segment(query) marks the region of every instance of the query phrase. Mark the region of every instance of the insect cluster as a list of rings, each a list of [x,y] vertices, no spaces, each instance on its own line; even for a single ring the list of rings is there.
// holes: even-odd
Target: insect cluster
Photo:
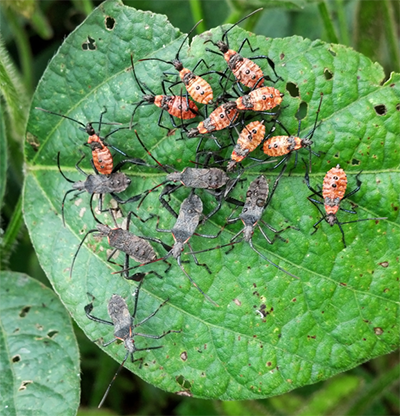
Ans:
[[[70,272],[70,277],[74,272],[74,266],[79,260],[80,249],[91,234],[106,238],[111,249],[106,260],[120,268],[116,273],[128,280],[139,282],[134,292],[134,307],[132,315],[124,298],[113,293],[108,305],[111,322],[92,316],[94,298],[84,307],[88,319],[114,327],[114,339],[103,346],[120,339],[125,343],[126,355],[116,375],[130,355],[132,362],[143,360],[133,358],[134,352],[163,347],[136,348],[135,336],[159,339],[172,332],[179,333],[180,329],[171,329],[159,335],[136,333],[135,329],[153,317],[168,299],[146,318],[135,324],[134,320],[139,307],[139,291],[150,275],[163,279],[159,272],[150,269],[153,263],[161,261],[165,263],[166,279],[172,279],[168,274],[174,261],[201,296],[217,308],[218,300],[210,297],[185,269],[184,264],[189,256],[209,273],[214,273],[208,264],[201,262],[197,255],[206,251],[228,247],[227,256],[238,243],[246,242],[262,261],[295,279],[299,277],[270,260],[253,242],[254,233],[257,228],[267,244],[272,244],[277,240],[284,240],[280,234],[289,228],[297,229],[291,225],[279,230],[266,223],[263,217],[294,154],[294,167],[298,162],[298,150],[308,149],[308,160],[305,164],[305,183],[312,192],[308,198],[319,210],[321,217],[314,225],[315,230],[324,219],[331,226],[337,224],[341,231],[343,244],[346,248],[343,225],[354,221],[340,222],[336,216],[339,210],[355,214],[355,210],[347,210],[339,206],[341,201],[357,192],[361,188],[360,172],[356,177],[357,187],[346,194],[347,179],[344,170],[338,165],[327,172],[321,189],[312,187],[309,178],[312,155],[320,156],[310,148],[319,125],[318,120],[323,104],[323,93],[315,112],[315,121],[311,130],[300,138],[301,121],[296,133],[289,131],[279,119],[285,111],[285,97],[275,86],[280,77],[272,60],[252,47],[248,38],[244,39],[237,51],[230,49],[228,35],[231,29],[243,20],[262,9],[258,9],[223,32],[220,40],[206,40],[208,53],[221,54],[227,65],[226,71],[217,71],[202,58],[192,70],[185,67],[178,57],[191,32],[184,39],[173,58],[169,62],[157,57],[134,61],[134,54],[130,56],[132,81],[141,92],[138,102],[134,103],[129,126],[124,126],[116,120],[105,122],[106,106],[97,121],[85,123],[47,109],[37,109],[75,122],[88,136],[86,146],[90,148],[93,172],[88,174],[79,165],[87,155],[83,153],[75,168],[87,179],[74,182],[65,175],[61,168],[62,154],[58,153],[57,162],[60,173],[73,187],[63,196],[61,211],[64,224],[64,206],[68,193],[78,194],[86,192],[90,195],[89,204],[96,226],[86,233],[73,256]],[[149,151],[139,115],[143,105],[154,105],[160,108],[158,126],[168,132],[170,140],[191,140],[199,138],[193,163],[182,170],[163,164]],[[117,195],[132,186],[132,180],[121,170],[126,164],[165,173],[165,179],[151,188],[125,199]],[[161,62],[174,68],[177,72],[160,72],[160,85],[163,95],[156,95],[137,74],[135,69],[150,60]],[[143,206],[148,195],[161,189],[158,200],[166,215],[174,217],[175,223],[170,230],[159,228],[160,212],[147,214],[147,218],[140,217],[138,212]],[[225,228],[240,220],[244,227],[224,244],[204,250],[194,251],[190,242],[192,237],[214,239],[224,234]],[[110,143],[110,136],[122,130],[129,131],[139,147],[148,153],[146,160],[133,157]],[[197,229],[212,218],[223,206],[232,206],[232,214],[218,228],[214,234],[200,234]],[[156,232],[172,234],[170,241],[153,236],[134,234],[129,227],[136,221],[156,221]],[[255,166],[270,172],[276,169],[278,173],[271,187],[263,174],[245,185],[246,175]],[[179,208],[170,199],[181,188],[189,188]],[[103,196],[109,194],[118,206],[104,206]],[[104,211],[111,215],[113,226],[108,225],[99,217]],[[118,250],[124,254],[124,261],[121,265],[112,259]],[[241,200],[232,196],[233,190],[247,188]],[[126,226],[120,226],[117,222],[116,212],[126,216]],[[256,159],[250,155],[260,146],[264,159]],[[101,130],[104,125],[116,126],[106,135],[101,137]],[[247,57],[241,55],[245,47],[258,55]],[[206,192],[214,201],[212,206],[203,202]],[[100,195],[97,213],[93,206],[94,195]],[[124,158],[115,164],[112,151]],[[208,146],[209,137],[215,141],[214,149]],[[275,235],[272,239],[268,236],[262,225]],[[378,220],[386,218],[367,218],[355,221]],[[200,64],[208,69],[203,73],[199,72]],[[164,113],[169,115],[170,125],[165,122]],[[208,80],[219,86],[213,89]],[[228,136],[230,143],[220,142]],[[100,404],[104,401],[114,377]],[[224,137],[218,136],[219,132],[227,132]],[[237,208],[242,212],[234,217]]]

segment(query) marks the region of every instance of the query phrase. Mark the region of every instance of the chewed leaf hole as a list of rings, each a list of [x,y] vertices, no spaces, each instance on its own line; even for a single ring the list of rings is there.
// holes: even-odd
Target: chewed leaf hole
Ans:
[[[333,56],[336,56],[336,53],[330,49],[328,49],[329,53]]]
[[[22,391],[26,389],[26,387],[28,384],[32,384],[34,382],[30,380],[27,381],[22,381],[22,382],[18,390],[18,391]]]
[[[386,114],[387,113],[387,109],[385,105],[381,104],[382,105],[378,105],[374,107],[375,111],[376,111],[377,115],[381,116]]]
[[[48,337],[51,338],[52,338],[58,334],[58,331],[49,331],[47,334]]]
[[[326,80],[329,80],[333,78],[333,72],[331,71],[327,68],[325,68],[324,71],[324,75]]]
[[[307,114],[308,110],[308,105],[306,102],[302,101],[299,106],[298,110],[295,115],[297,120],[301,120],[305,118]]]
[[[88,35],[87,41],[83,42],[82,45],[82,49],[85,50],[96,50],[97,48],[96,43],[95,45],[95,40],[89,36]]]
[[[288,82],[286,85],[286,89],[292,97],[298,97],[300,96],[298,86],[295,84],[291,82]]]
[[[356,165],[360,165],[361,161],[353,158],[351,163],[353,166]]]
[[[336,152],[333,156],[335,158],[339,158],[340,156],[340,152]]]
[[[400,103],[396,105],[396,110],[399,111],[400,111]]]
[[[191,388],[192,386],[192,385],[189,381],[185,379],[183,375],[180,375],[176,377],[176,379],[177,383],[185,389],[187,390]]]
[[[115,19],[109,16],[108,15],[105,19],[105,25],[106,29],[110,31],[114,29],[115,25]]]
[[[15,363],[19,362],[21,359],[22,358],[18,355],[16,355],[12,357],[12,362]]]
[[[22,309],[19,315],[22,319],[23,318],[26,316],[30,309],[30,306],[27,306],[23,308]]]

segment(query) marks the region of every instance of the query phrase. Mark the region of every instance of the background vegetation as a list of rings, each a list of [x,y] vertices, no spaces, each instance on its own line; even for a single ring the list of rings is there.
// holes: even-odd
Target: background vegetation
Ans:
[[[39,265],[23,224],[20,197],[23,178],[23,163],[22,146],[30,99],[37,83],[48,62],[63,40],[99,3],[89,1],[59,2],[12,1],[0,3],[2,36],[0,54],[3,76],[10,76],[6,86],[2,85],[2,117],[5,121],[9,163],[1,162],[1,169],[7,168],[7,182],[2,212],[3,245],[2,250],[2,267],[14,271],[24,272],[48,285],[46,278]],[[278,2],[250,1],[223,2],[177,1],[133,1],[124,3],[137,8],[167,14],[172,24],[186,33],[199,18],[205,19],[199,31],[228,22],[234,22],[258,6],[268,7],[267,11],[246,22],[245,28],[269,37],[283,37],[296,34],[309,38],[341,43],[352,47],[383,65],[387,74],[400,69],[398,34],[399,9],[393,1],[338,1],[332,2],[282,1]],[[386,415],[399,413],[399,402],[396,394],[399,378],[387,376],[398,361],[397,353],[378,358],[351,371],[337,376],[327,381],[300,389],[280,397],[250,402],[225,402],[196,400],[165,393],[147,384],[128,372],[122,372],[110,394],[111,411],[120,414],[197,414],[235,415],[253,414],[367,414]],[[86,408],[96,406],[115,369],[115,362],[105,355],[76,328],[81,355],[82,387],[82,408],[79,414],[86,414]]]

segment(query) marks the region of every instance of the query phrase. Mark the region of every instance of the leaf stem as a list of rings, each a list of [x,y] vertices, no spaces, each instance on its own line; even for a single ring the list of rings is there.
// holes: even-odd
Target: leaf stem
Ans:
[[[1,261],[2,265],[7,261],[10,255],[11,250],[14,243],[17,238],[23,224],[22,209],[22,193],[19,197],[18,201],[4,236],[3,240],[1,244],[2,248],[2,259]]]
[[[205,18],[202,10],[201,1],[199,0],[190,0],[189,2],[192,15],[194,22],[195,23]],[[196,30],[198,34],[200,34],[207,30],[207,28],[204,20],[197,26]]]
[[[329,10],[328,9],[326,0],[324,0],[318,4],[318,8],[324,25],[327,37],[327,40],[332,43],[339,43],[338,37],[337,37],[335,29],[333,25],[332,20],[329,14]]]
[[[340,42],[345,45],[350,46],[350,38],[346,20],[346,14],[344,8],[344,0],[336,0],[336,10],[338,18],[339,28]]]
[[[392,2],[389,0],[383,0],[382,4],[384,16],[384,19],[388,41],[389,53],[392,59],[393,69],[395,71],[400,71],[400,57],[399,46],[397,37],[396,32],[396,25],[394,16],[394,12]]]

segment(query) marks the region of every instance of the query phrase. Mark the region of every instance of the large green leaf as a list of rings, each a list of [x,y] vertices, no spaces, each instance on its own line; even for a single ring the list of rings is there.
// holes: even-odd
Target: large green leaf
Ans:
[[[79,355],[76,341],[70,319],[65,309],[52,291],[28,276],[20,273],[12,272],[0,272],[0,295],[1,299],[0,312],[1,329],[0,334],[1,353],[0,358],[2,415],[75,415],[79,402],[80,381],[79,368]]]
[[[288,242],[277,241],[270,247],[257,230],[254,236],[254,245],[270,259],[300,278],[295,280],[264,261],[245,244],[238,245],[229,255],[219,249],[197,256],[212,269],[212,276],[191,261],[184,266],[196,282],[220,307],[215,307],[194,288],[175,263],[162,280],[150,275],[143,286],[137,318],[147,317],[165,298],[170,300],[160,313],[143,326],[143,332],[158,334],[170,329],[182,329],[182,334],[170,334],[160,342],[136,338],[138,347],[164,345],[162,349],[142,353],[145,365],[126,363],[127,367],[149,382],[168,391],[205,398],[234,399],[260,398],[283,393],[297,387],[322,380],[376,356],[390,352],[398,347],[399,211],[399,156],[397,143],[399,131],[399,76],[395,75],[382,86],[383,68],[350,49],[298,37],[271,40],[249,34],[237,27],[229,33],[230,46],[236,49],[246,35],[259,54],[267,54],[275,61],[277,71],[284,80],[275,84],[285,95],[281,121],[291,131],[297,131],[296,114],[301,103],[306,112],[301,134],[307,134],[314,122],[321,91],[324,95],[320,117],[322,123],[314,135],[314,150],[321,151],[321,158],[313,158],[311,181],[314,187],[321,183],[327,170],[339,163],[347,172],[350,190],[355,187],[355,175],[361,170],[362,188],[351,199],[358,207],[358,216],[340,212],[340,221],[387,216],[387,221],[368,221],[345,225],[347,248],[343,248],[340,231],[324,222],[317,233],[309,236],[319,216],[317,210],[306,198],[310,193],[304,182],[304,167],[301,162],[290,177],[284,176],[263,218],[274,227],[298,226],[301,231],[289,230],[282,234]],[[164,17],[134,10],[116,2],[105,2],[73,33],[67,38],[45,73],[34,96],[27,133],[29,140],[26,147],[27,173],[24,192],[25,219],[41,264],[60,297],[77,322],[92,339],[112,339],[112,328],[87,320],[83,309],[89,300],[87,291],[95,296],[94,314],[107,320],[107,303],[113,293],[126,297],[130,306],[135,285],[110,272],[116,269],[106,262],[107,243],[88,239],[79,254],[72,278],[68,276],[71,260],[84,233],[95,226],[88,204],[89,196],[83,193],[74,201],[66,201],[66,229],[62,225],[60,212],[63,195],[70,186],[58,173],[55,156],[60,150],[63,171],[74,180],[81,178],[74,167],[87,136],[74,123],[33,109],[38,106],[76,118],[82,122],[97,120],[103,107],[107,106],[106,121],[128,123],[133,109],[132,103],[139,101],[142,95],[129,70],[131,51],[135,60],[155,56],[168,60],[173,58],[183,39]],[[160,162],[182,169],[195,159],[196,140],[178,140],[180,132],[168,136],[156,125],[160,109],[149,106],[139,108],[135,120],[139,134]],[[180,56],[189,69],[203,56],[216,69],[225,70],[225,62],[221,57],[205,52],[204,40],[221,38],[221,29],[217,28],[195,38],[189,50],[184,47]],[[157,93],[161,92],[162,70],[171,70],[171,66],[153,61],[136,64],[137,76]],[[165,173],[132,167],[129,172],[133,180],[125,196],[133,195],[163,180]],[[133,156],[149,159],[130,130],[115,133],[111,142]],[[160,227],[171,228],[175,219],[160,207],[154,191],[138,212],[143,218],[152,213],[161,215]],[[218,241],[193,236],[192,245],[195,250],[227,242],[242,226],[238,223],[227,227]],[[220,213],[198,230],[202,233],[216,234],[234,208],[226,203]],[[158,237],[169,243],[173,241],[170,235],[156,233],[154,219],[144,224],[136,220],[131,228],[136,234]],[[235,189],[235,198],[243,198],[248,183],[262,171],[271,182],[278,173],[267,171],[265,165],[245,172],[246,181]],[[104,350],[121,362],[125,353],[122,345],[111,345]],[[176,210],[189,191],[181,188],[173,197],[171,203]],[[200,193],[207,213],[214,207],[210,194]],[[162,273],[166,266],[161,262],[142,268]],[[218,96],[218,77],[212,74],[207,76]],[[227,133],[220,133],[221,142],[229,144]],[[273,76],[266,63],[260,59],[263,69]],[[205,147],[217,150],[211,139]],[[268,312],[264,318],[257,312],[260,308]],[[154,246],[160,256],[165,253],[162,248]],[[307,157],[307,151],[300,151],[300,157]],[[243,54],[252,55],[245,46]],[[352,208],[348,201],[342,206]]]

